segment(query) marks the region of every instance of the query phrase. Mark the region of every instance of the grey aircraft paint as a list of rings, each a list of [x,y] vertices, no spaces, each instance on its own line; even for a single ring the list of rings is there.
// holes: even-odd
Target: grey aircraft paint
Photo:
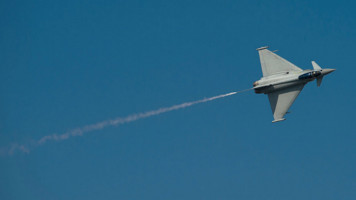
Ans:
[[[285,120],[284,116],[287,112],[305,85],[309,82],[316,80],[319,87],[324,76],[336,70],[334,69],[323,69],[312,60],[313,70],[303,70],[281,57],[266,48],[269,47],[262,47],[257,49],[259,53],[263,75],[263,77],[259,80],[253,83],[253,87],[256,93],[263,93],[268,95],[274,118],[272,122],[276,122]]]

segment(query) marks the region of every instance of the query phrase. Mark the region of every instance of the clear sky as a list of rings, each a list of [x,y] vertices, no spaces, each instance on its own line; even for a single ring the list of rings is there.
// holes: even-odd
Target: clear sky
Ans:
[[[258,1],[105,1],[41,0],[27,1],[0,1],[0,148],[15,143],[25,143],[55,133],[60,134],[72,129],[114,118],[147,111],[248,88],[262,75],[256,48],[268,45],[280,55],[303,69],[312,68],[311,61],[315,60],[321,67],[338,69],[325,78],[319,89],[314,81],[307,85],[292,107],[286,121],[272,124],[273,118],[267,97],[251,91],[151,117],[115,127],[109,127],[59,142],[51,141],[32,150],[29,154],[17,152],[11,156],[0,156],[0,200],[126,199],[356,199],[356,184],[355,71],[356,21],[355,1],[314,1],[306,0],[284,1],[280,0]]]

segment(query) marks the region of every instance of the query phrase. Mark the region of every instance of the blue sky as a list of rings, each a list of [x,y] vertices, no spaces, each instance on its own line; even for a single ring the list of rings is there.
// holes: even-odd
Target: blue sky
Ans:
[[[310,61],[315,60],[321,67],[338,69],[325,78],[319,89],[313,81],[307,85],[292,107],[286,121],[274,124],[267,97],[249,92],[140,120],[120,126],[91,132],[82,137],[75,137],[59,142],[52,141],[32,150],[30,154],[19,153],[0,157],[0,199],[86,199],[341,199],[354,199],[356,195],[355,96],[354,78],[355,70],[354,47],[356,43],[356,17],[354,1],[168,1],[0,1],[0,93],[0,148],[15,143],[25,143],[53,133],[60,134],[72,129],[106,120],[248,88],[262,75],[256,48],[267,45],[278,50],[278,54],[304,69],[312,68]]]

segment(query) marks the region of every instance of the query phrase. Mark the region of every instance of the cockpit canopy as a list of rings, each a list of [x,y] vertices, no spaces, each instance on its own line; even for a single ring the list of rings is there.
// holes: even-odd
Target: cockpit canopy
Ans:
[[[298,79],[301,80],[309,79],[314,78],[321,75],[321,72],[319,71],[311,71],[313,72],[309,72],[299,76]]]

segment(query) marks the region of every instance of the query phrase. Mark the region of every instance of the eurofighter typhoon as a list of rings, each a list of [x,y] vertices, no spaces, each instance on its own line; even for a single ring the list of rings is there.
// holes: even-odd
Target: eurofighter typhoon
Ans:
[[[285,120],[284,116],[287,112],[303,88],[307,83],[316,79],[317,85],[319,87],[324,76],[336,70],[334,69],[322,69],[316,62],[312,61],[313,70],[303,70],[281,57],[266,48],[269,47],[262,47],[257,49],[259,53],[263,76],[260,80],[254,82],[253,87],[256,93],[263,93],[268,95],[274,119],[272,122],[277,122]]]

